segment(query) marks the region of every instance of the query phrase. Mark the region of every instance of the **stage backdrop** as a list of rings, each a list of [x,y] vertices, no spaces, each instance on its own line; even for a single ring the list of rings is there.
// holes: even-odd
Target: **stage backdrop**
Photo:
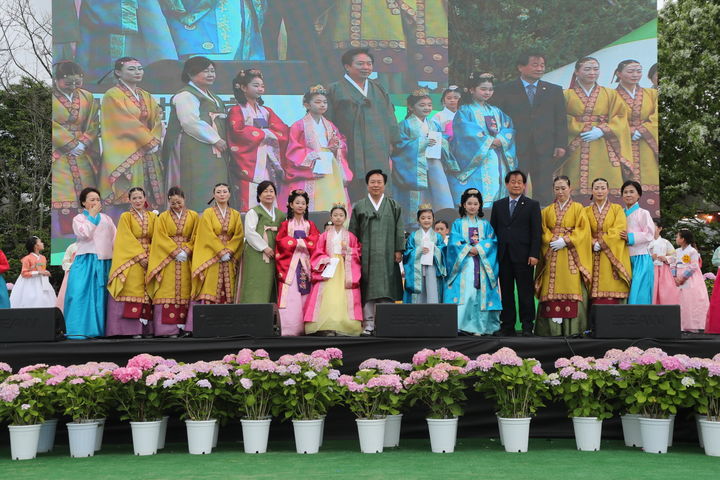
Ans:
[[[655,4],[647,0],[616,0],[612,5],[599,2],[509,0],[504,2],[457,0],[146,0],[131,2],[117,0],[57,0],[53,1],[54,61],[76,61],[85,72],[83,88],[90,93],[96,108],[92,109],[85,98],[68,98],[57,92],[53,100],[54,125],[52,231],[52,263],[59,264],[66,247],[74,240],[69,221],[78,212],[77,193],[87,185],[98,186],[106,203],[103,210],[116,219],[128,206],[107,191],[107,164],[123,164],[116,151],[103,147],[122,137],[136,137],[132,121],[121,125],[112,139],[100,128],[101,104],[104,93],[116,84],[112,72],[114,61],[121,56],[136,57],[146,69],[141,85],[159,103],[163,136],[169,121],[171,97],[186,85],[179,79],[184,61],[200,54],[214,60],[218,76],[211,90],[231,107],[236,103],[232,93],[232,80],[239,70],[251,67],[262,70],[266,87],[265,102],[289,127],[306,114],[300,99],[309,86],[342,81],[341,53],[351,47],[369,47],[375,58],[373,77],[389,93],[397,121],[405,119],[407,94],[420,87],[430,89],[434,111],[441,110],[440,95],[450,82],[462,87],[471,71],[494,72],[499,83],[516,79],[515,58],[527,48],[547,52],[545,80],[567,88],[570,80],[566,65],[587,54],[596,56],[601,64],[600,86],[616,89],[609,77],[618,59],[635,58],[643,64],[643,87],[649,86],[645,76],[655,57]],[[476,186],[485,192],[487,184],[500,185],[487,197],[503,195],[502,168],[479,178]],[[161,159],[156,163],[149,162],[145,174],[167,190],[167,165]],[[79,158],[70,153],[87,132],[93,139]],[[532,171],[538,160],[519,157],[504,170],[513,166]],[[416,199],[418,195],[393,184],[391,196]],[[531,192],[549,197],[550,186],[534,181]],[[160,200],[150,199],[154,209],[165,209],[163,195]],[[190,181],[181,186],[189,193],[198,188]],[[657,195],[657,183],[641,181]],[[414,212],[407,212],[407,224],[414,224]],[[627,175],[644,176],[648,172],[635,170]],[[571,166],[564,158],[556,170]],[[449,184],[457,172],[446,171]],[[463,144],[452,147],[463,156]],[[644,40],[641,48],[629,40]],[[364,176],[364,171],[353,171],[358,178]],[[435,205],[448,210],[456,205]],[[471,150],[470,160],[480,153]],[[103,122],[110,125],[120,118]],[[573,139],[566,133],[566,144]]]

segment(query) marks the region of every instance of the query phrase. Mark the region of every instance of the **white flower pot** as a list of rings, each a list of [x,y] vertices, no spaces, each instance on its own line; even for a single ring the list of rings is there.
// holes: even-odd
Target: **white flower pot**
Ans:
[[[319,449],[320,432],[319,431],[322,427],[323,419],[315,419],[313,420],[292,420],[295,439],[296,449],[297,453],[304,454],[311,454],[318,453]]]
[[[98,429],[95,442],[94,451],[100,451],[102,446],[102,442],[104,434],[104,428],[106,420],[105,418],[95,419],[98,424]]]
[[[212,447],[213,449],[217,447],[219,432],[219,422],[215,422],[215,428],[213,434]]]
[[[440,419],[426,418],[428,426],[431,445],[431,451],[434,453],[453,453],[456,445],[458,417],[447,419]]]
[[[157,453],[158,443],[158,439],[162,425],[162,420],[156,420],[158,421],[130,422],[133,444],[134,455],[141,456],[153,455]]]
[[[42,453],[51,452],[54,448],[56,429],[58,421],[57,419],[50,419],[41,424],[40,435],[37,452]]]
[[[705,454],[709,456],[720,456],[720,421],[711,421],[704,418],[699,420],[703,438]]]
[[[501,446],[504,446],[503,430],[500,425],[500,417],[498,413],[496,413],[496,417],[498,426],[499,435],[499,439]]]
[[[384,440],[386,419],[384,418],[377,419],[355,419],[356,423],[360,442],[360,449],[362,453],[382,453]]]
[[[621,420],[625,445],[631,447],[643,447],[640,431],[639,414],[627,414],[621,416]]]
[[[12,460],[26,460],[36,458],[39,436],[40,436],[41,424],[33,425],[9,425],[8,428],[10,433],[11,453]]]
[[[700,448],[704,448],[704,444],[703,433],[700,422],[701,419],[705,419],[708,418],[704,415],[697,413],[695,415],[695,420]]]
[[[670,427],[671,420],[669,418],[665,419],[647,418],[642,416],[639,418],[643,449],[647,453],[661,454],[667,453],[668,441],[668,431]]]
[[[161,421],[161,426],[158,435],[158,441],[157,450],[161,450],[165,448],[166,435],[169,416],[164,416]]]
[[[199,421],[185,420],[188,442],[188,453],[197,455],[202,454],[208,454],[212,452],[212,444],[214,436],[216,420],[212,419],[210,420]]]
[[[398,447],[399,445],[402,418],[403,414],[398,414],[396,415],[388,415],[386,418],[385,431],[383,443],[383,447],[387,448]]]
[[[672,414],[669,416],[670,420],[670,424],[668,434],[668,447],[672,447],[673,443],[673,439],[675,420],[676,415]]]
[[[324,431],[326,415],[321,415],[320,417],[322,421],[322,424],[319,431],[319,447],[322,447],[324,439]]]
[[[572,417],[577,449],[581,451],[600,451],[602,425],[602,420],[600,420],[596,417]]]
[[[505,450],[507,452],[516,453],[514,452],[522,453],[527,452],[529,439],[529,430],[531,418],[499,418],[498,419],[502,433]]]
[[[76,458],[89,457],[94,456],[97,435],[99,430],[97,421],[79,423],[71,422],[66,424],[68,431],[70,450],[71,457]]]
[[[251,420],[241,419],[244,449],[245,453],[255,454],[266,453],[268,441],[271,419],[255,420]]]

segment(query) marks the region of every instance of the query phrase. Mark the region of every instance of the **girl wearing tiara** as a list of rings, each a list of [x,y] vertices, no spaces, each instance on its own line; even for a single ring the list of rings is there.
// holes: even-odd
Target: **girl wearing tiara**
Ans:
[[[20,275],[17,279],[10,295],[10,301],[12,308],[44,308],[55,307],[57,300],[55,292],[49,282],[50,273],[47,269],[47,260],[41,253],[45,247],[43,243],[37,236],[31,236],[25,244],[28,255],[21,259],[22,269]]]
[[[420,227],[408,236],[405,249],[403,253],[403,263],[405,275],[404,294],[403,303],[442,303],[442,293],[443,279],[446,275],[446,269],[444,261],[445,244],[442,236],[433,230],[434,214],[431,204],[422,204],[417,211],[417,219]]]
[[[266,92],[262,72],[256,69],[247,69],[240,71],[233,81],[233,91],[238,104],[230,109],[228,116],[228,144],[230,148],[230,159],[229,168],[231,184],[237,192],[237,204],[240,211],[244,212],[257,205],[256,192],[258,184],[268,179],[276,185],[281,184],[284,176],[282,169],[283,155],[287,147],[288,128],[270,108],[264,106],[262,95]]]
[[[454,203],[445,171],[456,173],[460,170],[450,154],[447,142],[442,136],[442,132],[427,119],[432,110],[432,101],[426,89],[417,89],[407,99],[408,112],[406,117],[399,125],[399,140],[395,145],[392,156],[393,168],[394,196],[405,212],[404,225],[407,231],[414,226],[415,220],[411,212],[417,211],[421,203],[432,202],[438,209],[453,208]],[[436,146],[440,142],[440,149]]]
[[[450,85],[443,93],[441,97],[441,102],[444,108],[433,116],[431,120],[449,141],[451,141],[453,134],[452,123],[461,102],[461,89],[455,85]]]
[[[493,75],[488,73],[480,74],[472,73],[467,85],[470,101],[459,108],[453,120],[453,137],[450,149],[460,168],[460,172],[449,179],[454,198],[458,198],[469,185],[479,185],[485,203],[480,208],[489,208],[493,202],[507,195],[504,178],[507,173],[517,167],[517,160],[515,150],[515,131],[512,120],[503,111],[489,103],[493,95],[495,79]]]
[[[285,188],[281,191],[280,198],[286,198],[292,190],[301,189],[308,192],[310,203],[308,209],[312,211],[327,211],[335,204],[340,202],[349,205],[349,198],[345,186],[354,178],[347,162],[347,147],[345,139],[334,124],[323,116],[328,108],[327,92],[321,84],[310,88],[303,98],[303,104],[307,111],[305,117],[291,125],[284,165],[286,180]]]
[[[348,215],[344,204],[339,203],[332,206],[330,213],[332,223],[329,229],[320,235],[311,259],[312,279],[312,289],[304,316],[306,334],[316,334],[329,336],[342,335],[359,336],[362,329],[362,311],[360,285],[361,269],[359,240],[343,226]]]

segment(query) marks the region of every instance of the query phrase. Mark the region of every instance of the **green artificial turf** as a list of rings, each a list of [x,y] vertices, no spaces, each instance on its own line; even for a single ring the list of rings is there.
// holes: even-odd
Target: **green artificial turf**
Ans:
[[[460,439],[453,454],[434,454],[430,452],[429,441],[421,439],[402,439],[400,448],[387,450],[381,454],[360,454],[357,440],[342,440],[326,441],[318,455],[300,455],[295,453],[292,441],[270,442],[268,453],[257,455],[244,454],[240,443],[223,442],[211,455],[187,455],[186,443],[170,443],[157,456],[133,457],[131,444],[107,445],[93,458],[70,459],[68,445],[58,445],[53,453],[40,455],[36,460],[11,461],[8,448],[0,449],[0,478],[7,480],[39,479],[48,480],[121,479],[125,480],[182,479],[215,479],[222,480],[240,478],[275,479],[425,479],[440,480],[459,479],[508,480],[517,479],[540,480],[611,480],[720,479],[720,457],[707,457],[696,444],[675,444],[666,455],[647,454],[638,449],[624,447],[622,441],[608,440],[603,442],[600,452],[578,452],[573,439],[531,439],[528,454],[506,453],[495,439]]]

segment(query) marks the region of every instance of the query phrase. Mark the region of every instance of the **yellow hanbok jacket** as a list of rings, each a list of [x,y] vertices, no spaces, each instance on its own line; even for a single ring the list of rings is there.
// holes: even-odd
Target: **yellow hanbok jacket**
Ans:
[[[160,214],[157,220],[150,250],[147,274],[146,278],[148,294],[155,305],[169,304],[178,305],[188,305],[191,298],[191,262],[196,234],[199,223],[199,215],[192,210],[184,209],[179,216],[171,210],[166,211]],[[187,254],[187,261],[179,262],[174,259],[182,250]]]
[[[632,154],[628,119],[629,111],[625,103],[615,90],[597,85],[593,89],[588,97],[580,86],[576,86],[572,89],[564,90],[568,124],[568,142],[567,157],[559,173],[569,176],[572,184],[580,194],[587,195],[591,194],[591,181],[599,177],[606,178],[611,188],[610,195],[619,197],[619,188],[626,179],[634,178],[632,172]],[[592,142],[586,142],[581,139],[580,133],[588,131],[597,126],[603,131],[604,136]]]
[[[632,161],[634,177],[640,182],[644,192],[659,192],[659,170],[658,155],[659,149],[658,126],[658,92],[654,89],[637,87],[634,99],[623,87],[618,86],[617,91],[628,107],[629,111],[628,120],[631,134],[636,128],[643,136],[637,140],[631,140]]]
[[[582,281],[589,287],[592,279],[591,234],[589,222],[583,206],[579,203],[569,200],[562,211],[559,204],[555,202],[542,210],[542,239],[541,258],[537,269],[535,284],[536,295],[541,302],[556,300],[562,300],[583,301]],[[565,240],[567,247],[557,251],[551,250],[549,243],[561,237]]]
[[[620,237],[620,232],[627,230],[627,219],[622,207],[618,204],[607,202],[601,213],[595,202],[584,209],[588,218],[591,230],[591,249],[596,241],[601,245],[601,250],[596,252],[592,249],[592,280],[590,292],[590,298],[628,298],[631,276],[631,267],[629,251],[626,241]]]
[[[145,211],[141,214],[133,209],[131,211],[125,212],[121,215],[118,223],[108,284],[108,291],[116,301],[121,302],[145,303],[150,304],[145,282],[148,257],[157,217],[153,212]]]
[[[206,301],[210,303],[229,303],[233,301],[237,271],[244,246],[244,233],[240,213],[236,210],[228,207],[224,218],[219,209],[216,205],[205,210],[200,219],[195,240],[191,267],[192,273],[192,299],[198,301]],[[227,262],[219,261],[227,252],[232,258]]]

